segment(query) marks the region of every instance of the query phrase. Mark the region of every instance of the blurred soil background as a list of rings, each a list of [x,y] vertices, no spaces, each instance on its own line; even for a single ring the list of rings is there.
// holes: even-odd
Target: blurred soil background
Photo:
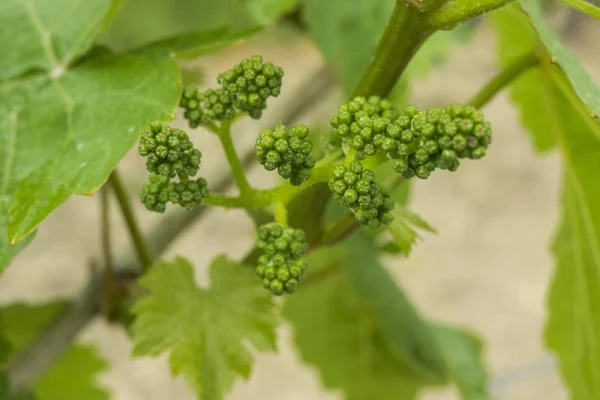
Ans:
[[[550,246],[558,218],[558,194],[561,177],[560,157],[554,152],[540,156],[536,154],[505,91],[484,109],[494,128],[494,141],[483,161],[463,163],[456,173],[437,172],[429,180],[416,182],[410,207],[438,229],[438,235],[427,234],[408,260],[385,256],[385,264],[411,296],[420,311],[429,317],[462,326],[478,333],[485,342],[485,360],[492,376],[492,390],[497,400],[561,400],[567,398],[554,364],[543,345],[543,331],[546,318],[546,295],[554,271]],[[72,297],[81,291],[90,275],[90,259],[99,256],[99,197],[75,196],[43,223],[33,244],[19,256],[0,281],[0,302],[7,303],[18,301],[37,303],[52,299]],[[269,109],[262,120],[238,123],[233,132],[241,154],[251,148],[259,130],[277,124],[285,106],[294,100],[307,77],[322,66],[322,57],[309,41],[285,32],[275,35],[267,33],[256,40],[185,65],[202,67],[207,85],[213,85],[216,74],[255,52],[285,68],[283,96],[269,101]],[[96,345],[110,366],[99,378],[115,400],[191,400],[195,398],[182,379],[170,378],[166,358],[130,360],[131,345],[124,331],[97,318],[81,333],[79,341]],[[411,101],[421,107],[465,101],[497,70],[494,33],[487,23],[477,27],[473,42],[455,45],[447,63],[412,85]],[[259,354],[250,381],[238,381],[228,400],[320,400],[341,398],[340,394],[323,388],[315,371],[300,361],[293,346],[291,330],[284,325],[280,338],[281,354]],[[244,212],[213,209],[171,245],[164,259],[182,253],[196,264],[199,283],[206,284],[206,266],[214,256],[224,251],[234,257],[242,256],[252,244],[254,228]],[[589,73],[600,83],[600,23],[583,17],[562,34],[567,45],[580,57]],[[192,134],[204,153],[201,173],[211,182],[229,171],[219,144],[211,135],[199,129]],[[119,166],[134,199],[146,178],[143,160],[132,150]],[[315,108],[300,119],[312,127],[325,126],[342,97],[335,89]],[[125,249],[129,244],[119,213],[112,205],[116,249]],[[273,175],[254,167],[250,175],[252,183],[266,188],[277,180]],[[452,400],[460,398],[452,389],[432,390],[420,396],[424,400]],[[136,214],[146,229],[161,217],[147,211],[135,200]],[[570,16],[561,15],[555,25],[563,27]],[[173,126],[187,129],[179,114]]]

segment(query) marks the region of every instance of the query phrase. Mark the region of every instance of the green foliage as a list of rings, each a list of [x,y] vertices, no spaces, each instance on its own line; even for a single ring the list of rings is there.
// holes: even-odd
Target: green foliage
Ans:
[[[250,269],[228,260],[225,256],[219,256],[212,262],[210,270],[211,286],[207,289],[201,289],[195,284],[192,266],[186,259],[178,258],[171,262],[163,262],[156,265],[139,282],[149,292],[133,306],[136,317],[132,327],[135,356],[156,356],[165,352],[170,352],[170,367],[174,375],[182,374],[197,392],[199,399],[220,399],[231,389],[235,376],[248,378],[251,370],[252,356],[244,342],[249,342],[259,350],[275,350],[276,343],[275,330],[277,323],[277,313],[269,294],[258,285]]]
[[[94,348],[87,345],[73,344],[66,349],[43,375],[38,378],[32,386],[31,393],[24,391],[9,397],[10,400],[23,400],[27,399],[48,400],[109,400],[109,395],[105,390],[97,386],[97,375],[106,369],[106,363],[98,357]],[[65,304],[60,302],[37,305],[14,304],[0,309],[0,332],[4,337],[10,348],[8,359],[12,360],[16,356],[34,340],[38,334],[50,324],[54,318],[64,310]]]
[[[3,31],[20,31],[18,46],[8,42],[13,35],[0,34],[0,44],[5,49],[2,62],[10,63],[12,67],[0,68],[4,82],[0,87],[0,142],[6,145],[0,147],[0,159],[5,160],[10,168],[1,168],[0,185],[8,199],[8,228],[10,240],[15,242],[24,238],[51,212],[73,194],[90,194],[99,188],[136,139],[140,129],[154,119],[165,120],[175,107],[179,93],[179,72],[173,61],[166,58],[153,60],[139,56],[106,54],[77,64],[77,58],[88,50],[99,32],[110,6],[110,1],[61,1],[64,5],[42,2],[16,2],[11,0],[0,5]],[[47,33],[54,42],[43,39]],[[111,116],[99,120],[98,115]]]
[[[375,51],[376,46],[394,7],[395,0],[372,0],[368,1],[358,0],[304,0],[304,14],[311,37],[323,55],[328,64],[334,68],[344,92],[348,95],[354,90],[360,78],[365,71]]]
[[[300,258],[307,250],[308,246],[305,232],[299,229],[286,228],[275,222],[259,226],[257,247],[260,252],[256,269],[256,273],[261,280],[264,288],[269,290],[276,295],[295,292],[308,266],[306,260]]]
[[[323,382],[329,389],[342,389],[347,400],[357,400],[378,398],[413,399],[424,386],[441,383],[422,370],[413,368],[402,353],[398,352],[395,341],[390,339],[383,325],[388,316],[382,314],[358,291],[351,278],[340,273],[310,285],[287,300],[284,309],[284,316],[292,323],[296,344],[304,361],[314,366],[319,372]],[[430,332],[431,337],[439,347],[452,379],[461,390],[464,399],[475,400],[487,399],[487,375],[481,361],[481,346],[475,338],[455,329],[437,325],[424,325],[423,329]],[[358,252],[351,252],[351,248],[365,242],[361,238],[330,249],[320,251],[309,257],[315,276],[325,276],[330,271],[336,271],[349,261],[366,268],[378,267],[374,249],[362,246]],[[413,311],[407,310],[396,317],[412,318]],[[360,253],[360,259],[354,259]]]
[[[298,6],[299,0],[243,0],[247,9],[256,21],[262,25],[268,25],[274,22],[284,14],[293,11]]]
[[[541,151],[546,151],[554,147],[556,139],[556,126],[553,120],[549,118],[539,118],[540,114],[551,115],[552,111],[552,103],[540,100],[552,95],[554,83],[543,68],[532,68],[524,73],[513,82],[510,88],[511,98],[520,111],[522,122],[532,135],[536,150]],[[502,65],[506,65],[528,52],[535,51],[540,46],[536,32],[528,22],[528,18],[521,10],[519,6],[515,3],[491,14],[491,19],[498,36],[499,57]]]
[[[310,176],[310,171],[315,165],[315,160],[311,153],[313,146],[312,142],[308,139],[309,131],[308,127],[304,125],[300,125],[288,128],[284,125],[280,124],[271,129],[266,129],[261,132],[255,144],[255,149],[259,163],[264,166],[266,170],[271,171],[277,169],[278,174],[285,179],[289,179],[292,185],[298,186],[305,182]]]
[[[399,253],[405,256],[409,255],[413,247],[421,237],[413,227],[419,228],[430,233],[438,233],[435,229],[425,221],[421,217],[404,207],[396,205],[396,207],[391,211],[393,220],[389,226],[388,229],[392,236],[394,241],[393,243],[398,247],[390,246],[383,250],[390,252]]]
[[[553,56],[553,60],[562,68],[570,83],[580,99],[591,111],[596,116],[600,116],[600,89],[590,77],[584,69],[581,64],[564,46],[557,38],[555,34],[548,28],[542,16],[541,8],[539,0],[520,0],[523,9],[527,14],[539,37]]]
[[[394,203],[390,196],[389,190],[382,188],[375,180],[375,174],[371,170],[364,168],[362,164],[357,160],[353,160],[348,167],[341,165],[337,165],[333,170],[329,182],[329,187],[333,194],[334,199],[340,204],[349,208],[353,212],[357,222],[370,228],[374,229],[390,223],[393,217],[390,211],[394,208]]]
[[[35,235],[35,231],[24,239],[15,244],[11,245],[10,240],[7,233],[8,225],[6,201],[0,196],[0,276],[5,269],[9,266],[13,258],[31,242]]]

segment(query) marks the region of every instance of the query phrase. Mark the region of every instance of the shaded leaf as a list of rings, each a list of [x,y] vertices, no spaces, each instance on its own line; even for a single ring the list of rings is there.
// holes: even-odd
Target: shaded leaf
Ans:
[[[21,392],[8,399],[15,400],[35,399],[42,400],[109,400],[108,392],[97,386],[97,375],[106,369],[106,362],[99,358],[94,348],[88,345],[72,344],[58,357],[54,363],[32,386],[32,392]],[[33,341],[41,331],[47,327],[64,309],[66,303],[60,302],[38,305],[15,304],[0,309],[0,332],[5,338],[10,348],[9,358],[13,358]]]
[[[324,385],[331,389],[342,389],[347,400],[395,399],[402,400],[414,399],[422,382],[420,377],[393,352],[380,327],[374,312],[362,302],[359,296],[348,281],[343,275],[336,275],[325,280],[302,287],[297,293],[287,298],[284,309],[284,315],[293,325],[296,345],[303,360],[316,368]],[[331,263],[332,254],[337,251],[337,258],[342,259],[343,246],[335,250],[329,249],[320,251],[309,258],[311,274],[318,273],[320,269],[336,267],[337,262]]]
[[[594,82],[584,69],[578,59],[571,54],[558,39],[546,24],[541,12],[541,5],[539,0],[519,0],[524,10],[528,15],[540,38],[553,56],[557,64],[562,68],[578,96],[589,108],[594,115],[600,116],[600,88]]]
[[[451,378],[459,389],[464,400],[485,400],[490,398],[488,387],[488,375],[482,361],[482,345],[480,341],[472,335],[451,327],[433,324],[431,328],[448,367]]]
[[[348,240],[341,266],[349,281],[358,294],[373,311],[376,317],[381,322],[381,329],[390,342],[395,352],[420,376],[424,376],[433,381],[443,381],[446,377],[446,366],[429,327],[424,321],[401,289],[395,282],[378,260],[375,246],[361,235],[357,235]]]
[[[275,22],[283,15],[294,10],[297,6],[300,0],[243,0],[246,7],[254,19],[260,24],[264,26],[269,25]]]
[[[391,15],[395,4],[395,0],[373,0],[369,1],[357,0],[304,0],[304,15],[311,36],[327,62],[336,71],[340,83],[346,94],[352,93],[371,60],[380,37]]]
[[[513,82],[510,87],[511,98],[519,110],[523,124],[532,135],[536,150],[545,151],[554,147],[556,139],[556,125],[551,117],[552,105],[546,100],[555,83],[540,68],[531,68]],[[539,40],[527,17],[521,10],[519,6],[515,3],[491,14],[491,20],[497,32],[500,64],[505,66],[523,55],[532,51],[544,51],[539,49],[540,45]]]
[[[230,31],[229,27],[224,27],[213,30],[179,35],[149,43],[139,48],[133,50],[131,52],[156,56],[157,55],[172,55],[179,59],[194,58],[240,43],[260,31],[259,27],[242,31]]]
[[[275,329],[278,322],[277,314],[270,293],[263,289],[251,270],[229,260],[224,256],[219,256],[212,262],[210,270],[211,288],[201,289],[195,284],[192,266],[186,259],[178,258],[172,262],[163,262],[154,267],[139,283],[148,290],[148,294],[137,302],[133,310],[136,318],[132,326],[135,356],[156,356],[165,352],[170,352],[170,365],[173,375],[182,374],[195,389],[200,399],[221,399],[231,388],[236,376],[249,377],[253,360],[245,341],[260,350],[275,350],[276,342]]]

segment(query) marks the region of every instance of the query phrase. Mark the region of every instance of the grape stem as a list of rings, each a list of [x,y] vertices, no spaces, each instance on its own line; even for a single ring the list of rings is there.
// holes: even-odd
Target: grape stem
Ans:
[[[584,0],[561,0],[563,3],[580,11],[597,19],[600,19],[600,8]]]
[[[253,192],[253,190],[246,177],[243,166],[239,158],[234,146],[231,135],[231,121],[224,121],[221,126],[217,131],[218,136],[220,140],[237,186],[242,196],[247,195]]]
[[[275,202],[273,205],[274,216],[275,218],[275,222],[281,225],[286,228],[288,227],[287,218],[287,209],[285,204],[281,202]]]
[[[483,86],[468,103],[470,105],[477,108],[481,108],[497,95],[500,91],[511,83],[523,73],[530,68],[538,65],[540,61],[539,56],[533,50],[515,59],[509,64],[507,65]]]
[[[116,168],[111,174],[108,181],[114,192],[122,214],[125,220],[128,231],[135,248],[138,259],[144,271],[148,269],[153,263],[153,257],[144,239],[134,214],[128,193]]]

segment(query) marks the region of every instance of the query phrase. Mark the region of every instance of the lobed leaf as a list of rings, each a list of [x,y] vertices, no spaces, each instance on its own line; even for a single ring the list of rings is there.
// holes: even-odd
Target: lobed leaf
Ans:
[[[195,284],[192,266],[186,259],[178,258],[171,263],[164,262],[157,265],[140,281],[141,285],[148,290],[148,294],[137,302],[133,309],[136,318],[132,326],[135,356],[156,356],[165,352],[170,352],[170,364],[173,375],[182,374],[195,389],[199,399],[222,399],[225,393],[230,390],[236,376],[249,377],[253,359],[246,342],[261,350],[276,350],[275,330],[278,322],[277,314],[270,294],[262,288],[258,280],[249,269],[229,260],[224,256],[219,256],[213,262],[210,269],[211,285],[210,289],[201,289]]]
[[[419,216],[404,207],[397,204],[392,213],[394,219],[387,229],[391,233],[395,243],[401,251],[399,252],[405,256],[409,255],[413,247],[421,237],[413,227],[419,228],[430,233],[438,233],[435,229]]]

